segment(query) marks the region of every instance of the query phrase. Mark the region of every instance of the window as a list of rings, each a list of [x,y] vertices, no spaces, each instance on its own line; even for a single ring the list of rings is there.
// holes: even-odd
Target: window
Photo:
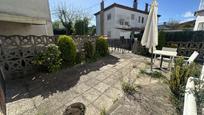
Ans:
[[[139,15],[138,22],[139,24],[141,21],[141,17]]]
[[[125,22],[125,25],[129,26],[129,22]]]
[[[202,23],[199,23],[198,28],[198,30],[204,30],[204,22],[200,22]]]
[[[134,20],[135,19],[135,15],[133,14],[131,14],[131,20]]]
[[[120,19],[119,22],[120,25],[124,25],[124,19]]]
[[[111,14],[108,14],[107,16],[107,20],[111,20]]]
[[[107,36],[110,37],[111,37],[111,31],[108,31]]]
[[[144,17],[142,17],[142,25],[144,22]]]

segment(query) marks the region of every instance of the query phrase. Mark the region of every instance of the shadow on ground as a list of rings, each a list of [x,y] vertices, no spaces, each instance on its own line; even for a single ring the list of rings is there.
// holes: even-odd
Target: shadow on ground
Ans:
[[[119,62],[119,58],[117,58],[113,56],[110,55],[101,59],[94,63],[86,64],[78,66],[73,67],[68,69],[65,69],[57,73],[51,74],[40,74],[36,75],[28,76],[25,78],[13,80],[8,80],[6,84],[6,98],[7,102],[11,102],[16,101],[20,99],[27,98],[31,98],[40,95],[44,98],[46,98],[54,94],[52,93],[61,92],[68,90],[72,87],[75,86],[80,79],[80,76],[90,73],[90,72],[99,70],[102,67],[109,64],[117,64],[115,63]]]

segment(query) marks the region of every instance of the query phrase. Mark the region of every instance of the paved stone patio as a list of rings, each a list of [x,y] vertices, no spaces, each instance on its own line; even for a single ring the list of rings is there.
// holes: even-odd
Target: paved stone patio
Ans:
[[[130,78],[133,79],[138,77],[140,70],[148,66],[147,63],[149,59],[136,55],[129,53],[122,54],[120,53],[113,53],[112,55],[104,58],[94,63],[84,65],[76,66],[70,69],[65,69],[57,73],[53,74],[43,74],[31,76],[23,79],[13,80],[8,81],[7,86],[7,114],[10,115],[62,115],[66,107],[75,102],[81,102],[87,106],[86,115],[99,115],[101,110],[104,108],[108,111],[112,105],[124,95],[121,89],[121,83],[122,81]],[[142,85],[149,84],[150,78],[145,78],[139,79],[135,82]],[[152,79],[151,82],[152,83],[156,82],[156,80]]]

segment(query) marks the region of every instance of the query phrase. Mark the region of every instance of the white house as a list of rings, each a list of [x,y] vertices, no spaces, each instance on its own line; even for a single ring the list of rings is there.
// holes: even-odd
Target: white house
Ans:
[[[140,29],[144,29],[144,27],[145,27],[148,15],[148,4],[146,4],[145,10],[139,10],[137,7],[137,0],[134,0],[133,5],[133,7],[130,7],[118,4],[115,3],[105,8],[104,7],[104,3],[102,0],[101,7],[101,11],[95,13],[96,19],[96,34],[99,35],[107,35],[109,39],[118,39],[122,37],[126,39],[130,38],[131,31]]]
[[[201,0],[200,3],[199,10],[195,13],[196,17],[196,21],[194,29],[194,31],[204,30],[204,0]]]
[[[53,35],[52,25],[51,20],[49,5],[48,0],[0,0],[0,35]]]

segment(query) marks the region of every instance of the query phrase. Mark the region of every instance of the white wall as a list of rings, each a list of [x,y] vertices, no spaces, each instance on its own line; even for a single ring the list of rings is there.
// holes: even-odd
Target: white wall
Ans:
[[[3,21],[0,22],[0,34],[3,35],[12,35],[16,34],[21,35],[31,35],[29,34],[36,35],[46,35],[44,34],[48,33],[48,35],[53,35],[50,12],[48,0],[0,0],[0,13],[5,14],[13,15],[26,16],[41,19],[45,19],[47,23],[47,25],[34,25],[28,24],[14,23]],[[45,29],[46,27],[47,29],[47,30]]]
[[[96,35],[100,35],[101,31],[100,28],[101,30],[100,25],[100,15],[97,15],[96,18]]]
[[[116,23],[116,28],[133,28],[135,27],[140,28],[144,28],[147,20],[148,15],[146,14],[141,13],[128,10],[120,8],[116,8],[116,15],[115,13],[116,17],[115,21]],[[114,33],[120,33],[122,34],[117,34],[113,35],[116,37],[114,38],[120,38],[121,35],[124,35],[125,38],[129,38],[130,37],[130,33],[132,32],[117,29],[115,30],[116,32]],[[129,22],[130,26],[123,25],[123,26],[119,24],[119,20],[122,19],[123,19],[128,22]],[[140,15],[142,21],[142,17],[144,17],[144,23],[138,22],[139,17]],[[135,16],[134,15],[134,20],[131,19],[131,15],[134,14]]]
[[[3,13],[14,14],[18,15],[34,17],[41,18],[45,18],[49,20],[50,20],[50,15],[48,0],[0,0],[0,12]]]
[[[53,24],[49,23],[46,25],[37,25],[25,24],[19,23],[5,22],[1,22],[0,20],[0,35],[22,35],[26,36],[27,35],[39,35],[37,36],[44,35],[53,35],[52,25]]]
[[[110,9],[104,12],[104,34],[107,35],[108,35],[109,31],[111,34],[112,35],[108,38],[113,38],[115,33],[114,34],[115,24],[115,8],[111,8],[113,9]],[[107,20],[107,17],[110,13],[111,15],[111,19],[109,20]]]
[[[204,23],[204,12],[200,12],[197,16],[195,25],[194,30],[194,31],[198,31],[199,29],[198,30],[199,23],[203,23],[202,22]]]
[[[108,32],[111,31],[111,35],[110,39],[118,39],[121,37],[119,36],[124,36],[127,40],[130,36],[131,31],[127,31],[119,29],[117,28],[131,28],[135,27],[139,28],[143,28],[145,27],[148,15],[146,14],[141,13],[128,10],[116,7],[114,7],[104,12],[104,32],[107,36],[108,34]],[[100,15],[97,15],[96,18],[96,25],[97,35],[100,35]],[[130,26],[122,25],[120,25],[119,20],[122,19],[123,19],[128,22]],[[139,17],[140,15],[142,21],[142,17],[144,17],[144,23],[138,22]],[[111,20],[107,20],[107,15],[110,14],[111,14]],[[131,14],[134,14],[135,16],[134,20],[131,19]]]

